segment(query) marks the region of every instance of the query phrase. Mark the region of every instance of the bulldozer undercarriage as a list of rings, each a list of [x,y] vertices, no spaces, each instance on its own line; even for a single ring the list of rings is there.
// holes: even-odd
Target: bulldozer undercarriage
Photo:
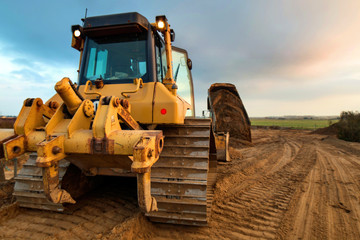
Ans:
[[[211,121],[208,119],[197,119],[185,119],[185,125],[166,125],[158,126],[159,131],[161,129],[166,138],[164,147],[158,161],[152,166],[151,177],[151,195],[155,200],[158,210],[146,213],[150,220],[156,222],[201,226],[207,225],[213,196],[213,188],[216,178],[216,168],[217,164],[216,153],[214,150],[214,141],[211,136]],[[42,168],[36,166],[37,154],[30,154],[30,158],[23,166],[15,180],[14,196],[16,196],[18,202],[21,207],[31,208],[61,212],[66,211],[66,205],[49,201],[44,191]],[[70,164],[70,162],[64,159],[59,162],[59,181],[60,187],[66,171]],[[68,181],[74,181],[71,179],[65,179]]]

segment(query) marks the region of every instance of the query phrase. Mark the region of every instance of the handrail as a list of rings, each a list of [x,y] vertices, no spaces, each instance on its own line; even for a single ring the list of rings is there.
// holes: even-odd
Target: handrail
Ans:
[[[98,91],[93,92],[89,92],[88,90],[89,84],[92,88],[93,86],[93,85],[91,81],[89,80],[88,80],[85,85],[84,94],[89,95],[94,94],[99,95],[99,99],[101,97],[101,93],[97,92]]]
[[[127,91],[121,92],[121,95],[125,97],[126,98],[130,98],[130,96],[125,93],[135,93],[140,89],[138,88],[142,88],[143,84],[143,80],[140,78],[135,78],[134,80],[134,84],[136,84],[136,89],[132,91]]]

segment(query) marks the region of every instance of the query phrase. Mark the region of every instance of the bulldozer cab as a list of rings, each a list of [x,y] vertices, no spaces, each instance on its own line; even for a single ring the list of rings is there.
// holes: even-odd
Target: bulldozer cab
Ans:
[[[94,17],[84,19],[84,27],[72,26],[73,31],[79,30],[81,34],[77,37],[73,34],[73,43],[79,41],[79,45],[73,44],[75,48],[81,51],[79,78],[80,93],[84,93],[85,86],[89,80],[93,84],[97,81],[101,80],[105,86],[110,84],[111,88],[97,89],[98,93],[106,95],[125,96],[131,104],[135,120],[145,124],[160,123],[181,123],[186,116],[195,116],[193,85],[188,56],[186,50],[168,45],[156,27],[148,22],[146,18],[137,13],[120,14]],[[166,108],[166,114],[173,114],[170,118],[164,119],[161,112],[155,110],[157,103],[162,101],[174,106]],[[134,79],[141,79],[142,83],[135,93],[124,95],[124,92],[134,89]],[[160,93],[164,89],[156,91],[162,84],[172,93],[173,97]],[[99,95],[86,94],[86,98],[96,101]],[[148,114],[136,114],[137,110],[149,108]],[[173,83],[169,88],[168,75],[173,79]],[[170,62],[167,55],[168,50],[171,55]],[[179,110],[185,112],[179,114]]]
[[[134,78],[142,78],[143,82],[149,82],[149,78],[147,72],[146,35],[139,33],[141,34],[124,34],[110,37],[88,38],[84,54],[83,63],[80,73],[80,84],[84,85],[88,80],[93,81],[97,79],[102,79],[105,84],[126,83],[132,83]]]

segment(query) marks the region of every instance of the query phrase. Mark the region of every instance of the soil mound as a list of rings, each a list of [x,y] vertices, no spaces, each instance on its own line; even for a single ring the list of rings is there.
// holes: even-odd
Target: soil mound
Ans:
[[[0,128],[13,128],[14,122],[15,124],[16,119],[15,117],[0,117]]]
[[[210,104],[211,109],[214,114],[215,120],[215,132],[229,132],[231,137],[234,138],[251,142],[251,123],[245,108],[236,88],[233,84],[223,84],[215,83],[217,84],[212,84],[209,90]]]
[[[314,134],[329,135],[337,135],[339,130],[338,128],[338,124],[336,123],[333,124],[328,127],[322,128],[317,129],[310,133]]]
[[[0,208],[4,205],[10,204],[13,200],[13,199],[12,195],[15,181],[12,178],[11,180],[3,182],[0,182]]]

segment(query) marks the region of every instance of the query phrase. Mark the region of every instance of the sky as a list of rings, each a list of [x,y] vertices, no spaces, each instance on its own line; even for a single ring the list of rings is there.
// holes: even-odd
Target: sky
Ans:
[[[151,22],[155,22],[155,16],[165,14],[176,34],[174,45],[186,49],[193,63],[192,73],[195,92],[196,114],[201,115],[206,108],[207,90],[213,82],[227,82],[235,84],[250,117],[294,115],[316,115],[321,116],[338,115],[343,111],[360,111],[360,1],[356,0],[291,0],[233,0],[224,1],[202,0],[163,1],[83,0],[66,0],[58,1],[36,0],[28,1],[22,0],[0,1],[0,115],[18,115],[24,100],[30,97],[40,97],[45,101],[55,93],[54,84],[66,76],[77,82],[77,71],[79,60],[79,52],[71,47],[71,25],[80,24],[87,8],[87,16],[93,16],[136,11],[143,15]]]

